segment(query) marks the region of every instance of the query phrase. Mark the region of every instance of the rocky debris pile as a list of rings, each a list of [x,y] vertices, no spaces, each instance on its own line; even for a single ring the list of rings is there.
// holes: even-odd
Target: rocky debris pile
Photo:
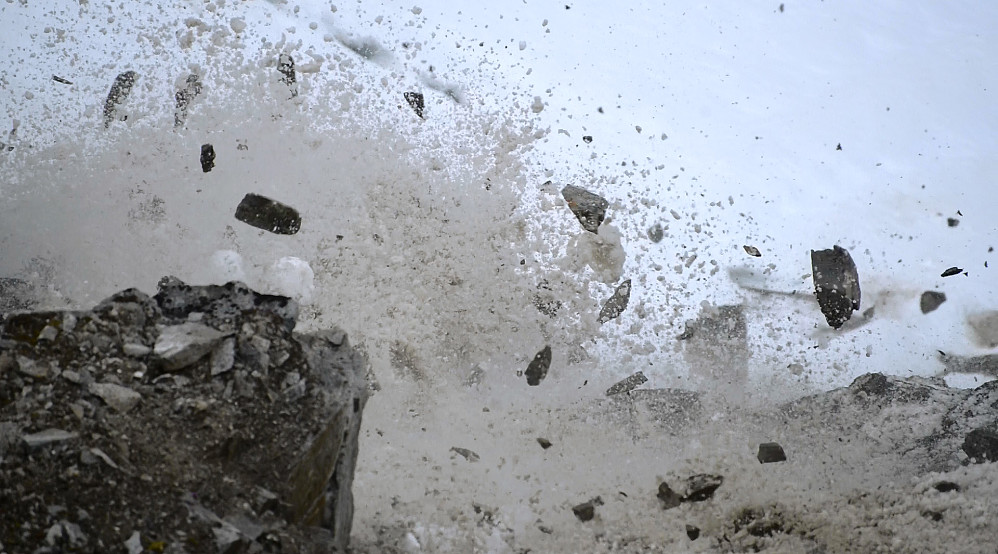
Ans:
[[[852,312],[860,309],[861,300],[858,273],[855,264],[847,250],[835,244],[834,249],[811,251],[813,278],[818,304],[829,325],[837,330],[852,317]]]
[[[368,395],[364,361],[337,329],[308,335],[293,333],[298,307],[291,299],[258,294],[237,281],[221,286],[190,286],[174,278],[165,278],[154,298],[132,288],[111,296],[91,310],[13,313],[0,326],[0,520],[0,552],[318,552],[343,551],[348,544],[353,511],[352,486],[362,411]]]
[[[596,234],[605,217],[606,210],[609,206],[608,201],[598,195],[579,187],[568,185],[562,189],[562,195],[572,212],[586,231]]]

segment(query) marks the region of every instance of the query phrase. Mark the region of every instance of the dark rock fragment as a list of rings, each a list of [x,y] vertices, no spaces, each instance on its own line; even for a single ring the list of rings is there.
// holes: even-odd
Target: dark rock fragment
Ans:
[[[546,376],[552,360],[552,354],[550,346],[545,346],[542,350],[538,352],[530,363],[525,373],[527,380],[529,386],[537,386]]]
[[[767,443],[761,443],[759,446],[757,457],[760,463],[773,463],[786,461],[786,456],[782,446],[774,442]]]
[[[472,450],[464,448],[458,447],[451,447],[450,451],[454,452],[459,455],[460,455],[470,462],[476,462],[480,460],[480,456]]]
[[[662,482],[659,486],[656,496],[662,503],[662,508],[666,510],[677,507],[682,503],[683,497],[671,489],[666,482]]]
[[[857,270],[849,252],[837,245],[828,250],[811,251],[813,277],[817,299],[822,312],[830,326],[837,329],[850,319],[854,310],[860,310],[861,296]]]
[[[618,317],[627,307],[631,290],[631,281],[629,278],[619,285],[612,296],[606,301],[601,310],[598,317],[598,323],[602,324]]]
[[[584,522],[592,520],[595,516],[595,507],[603,504],[603,501],[599,496],[589,501],[577,505],[572,508],[573,512],[579,520]]]
[[[707,474],[697,474],[687,478],[687,492],[683,500],[686,502],[698,502],[707,500],[713,497],[714,492],[723,484],[723,477],[719,475]]]
[[[609,205],[608,201],[601,197],[582,188],[571,185],[568,185],[562,189],[562,194],[572,212],[577,218],[584,229],[598,235],[598,229],[605,217],[605,212]]]
[[[958,226],[960,222],[958,219],[950,217],[951,218],[947,218],[947,223],[948,227],[956,227]]]
[[[284,76],[279,80],[286,84],[291,91],[291,97],[293,98],[298,95],[298,89],[296,84],[295,63],[292,56],[288,54],[280,54],[278,61],[278,71]]]
[[[109,128],[110,124],[115,118],[118,107],[125,102],[133,87],[138,75],[135,71],[127,71],[118,75],[112,85],[105,101],[103,115],[105,128]]]
[[[926,291],[921,295],[920,302],[920,309],[923,314],[927,314],[937,309],[940,305],[946,301],[946,296],[944,293],[936,291]]]
[[[66,79],[56,75],[52,75],[53,80],[62,84],[70,85],[74,84],[72,82]]]
[[[948,268],[941,273],[941,277],[946,277],[956,275],[961,273],[964,269],[954,266],[949,268]]]
[[[934,484],[933,488],[940,492],[944,493],[949,492],[960,492],[961,488],[958,484],[950,481],[941,481]]]
[[[545,450],[551,447],[552,443],[547,439],[538,437],[537,441],[541,447]]]
[[[214,168],[215,152],[212,144],[206,143],[201,146],[200,163],[204,173],[210,172]]]
[[[405,92],[403,95],[407,102],[421,120],[424,118],[424,94],[417,92]]]
[[[748,245],[744,245],[743,248],[748,255],[755,257],[761,257],[762,255],[758,248]]]
[[[202,92],[202,85],[200,78],[197,74],[190,74],[186,79],[186,87],[175,92],[175,127],[181,126],[186,120],[190,103]]]
[[[661,241],[664,237],[664,232],[663,228],[661,224],[656,223],[656,224],[649,228],[647,233],[649,238],[653,243],[657,243]]]
[[[607,397],[631,391],[649,380],[639,371],[611,386],[606,392]]]
[[[974,463],[981,463],[998,461],[998,432],[991,428],[979,428],[971,431],[967,435],[962,446],[962,450],[969,456]]]
[[[700,530],[698,527],[688,524],[687,523],[685,527],[687,535],[691,541],[696,540],[700,535]]]
[[[278,234],[292,235],[298,232],[301,226],[301,217],[295,209],[284,204],[256,194],[248,193],[237,207],[235,214],[236,219],[255,227]]]
[[[590,135],[586,135],[582,137],[583,142],[584,142],[588,144],[592,142],[593,141],[593,137]]]

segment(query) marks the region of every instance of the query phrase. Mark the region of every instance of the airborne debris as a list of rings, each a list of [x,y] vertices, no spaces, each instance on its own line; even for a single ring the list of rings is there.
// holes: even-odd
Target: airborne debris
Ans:
[[[562,194],[572,212],[577,218],[584,229],[598,235],[598,229],[605,217],[605,212],[609,205],[607,200],[582,188],[567,184],[562,190]]]
[[[642,372],[639,371],[611,386],[606,392],[606,396],[612,396],[630,391],[641,385],[648,381]]]
[[[284,76],[279,80],[287,85],[291,91],[291,97],[293,98],[298,95],[298,90],[296,85],[295,64],[293,57],[290,55],[285,53],[280,55],[278,61],[278,71]]]
[[[745,245],[743,247],[746,253],[754,257],[761,257],[762,255],[758,248],[753,246]]]
[[[56,75],[52,75],[52,79],[57,82],[68,85],[74,84],[70,81],[64,78],[60,77]]]
[[[235,213],[236,219],[255,227],[278,234],[292,235],[298,232],[301,226],[301,217],[295,209],[284,204],[256,194],[248,193],[239,204]]]
[[[214,168],[215,152],[212,144],[206,143],[201,146],[200,163],[204,173],[210,172]]]
[[[606,301],[599,314],[597,323],[602,324],[618,317],[626,308],[628,304],[631,288],[631,281],[629,278],[619,285],[612,296]]]
[[[811,251],[813,277],[817,299],[822,312],[831,328],[837,329],[850,319],[853,311],[860,309],[861,295],[856,266],[847,250],[837,245],[828,250]]]
[[[548,439],[539,437],[536,439],[539,445],[545,450],[551,447],[553,445],[552,444]]]
[[[127,71],[120,74],[115,78],[105,102],[103,114],[105,128],[109,128],[110,124],[115,118],[118,107],[125,102],[133,87],[138,75],[135,71]]]
[[[537,386],[546,377],[552,358],[552,354],[550,346],[545,346],[542,350],[538,352],[530,363],[525,373],[527,380],[529,386]]]
[[[597,497],[589,501],[577,505],[572,508],[573,512],[579,520],[584,522],[592,520],[595,516],[595,507],[598,506],[603,505],[603,501],[601,497],[597,496]]]
[[[961,273],[964,269],[954,266],[949,268],[942,272],[941,277],[946,277],[956,275]]]
[[[657,243],[661,241],[664,237],[664,232],[663,228],[661,224],[656,223],[656,224],[649,228],[647,233],[649,238],[653,243]]]
[[[759,445],[757,457],[760,463],[764,464],[769,463],[782,462],[787,460],[786,456],[782,446],[774,442],[770,442],[766,443],[762,443]]]
[[[480,456],[475,452],[465,448],[457,447],[453,447],[449,450],[453,452],[460,455],[470,462],[476,462],[480,460]]]
[[[920,309],[923,314],[927,314],[937,309],[940,305],[946,301],[946,296],[944,293],[936,291],[926,291],[921,295],[920,302]]]
[[[951,218],[947,218],[947,223],[948,227],[956,227],[958,226],[960,222],[958,219],[950,217]]]
[[[687,493],[683,500],[685,502],[698,502],[707,500],[713,497],[714,492],[723,484],[723,477],[719,475],[707,474],[697,474],[687,478]]]
[[[416,114],[420,119],[424,119],[424,94],[417,92],[404,92],[403,96],[412,109],[414,110]]]
[[[695,540],[699,537],[700,533],[700,529],[698,527],[688,524],[687,523],[685,527],[688,538],[692,541]],[[783,7],[781,3],[781,12]]]
[[[189,74],[186,79],[186,85],[184,89],[178,90],[175,94],[175,127],[181,126],[186,120],[190,103],[201,93],[202,89],[200,78],[197,74]]]
[[[584,142],[588,144],[592,142],[593,141],[593,137],[590,135],[586,135],[582,137],[583,142]]]
[[[681,504],[683,499],[681,495],[672,490],[670,486],[665,482],[661,482],[658,488],[658,491],[656,495],[662,503],[663,510],[666,510],[677,507]]]

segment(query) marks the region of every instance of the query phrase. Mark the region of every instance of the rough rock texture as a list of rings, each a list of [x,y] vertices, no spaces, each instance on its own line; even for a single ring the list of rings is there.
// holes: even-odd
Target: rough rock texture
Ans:
[[[846,249],[836,245],[832,249],[811,251],[813,278],[817,300],[822,312],[830,326],[837,329],[850,319],[853,311],[859,310],[861,305],[861,293],[856,265]]]
[[[105,128],[109,127],[111,123],[117,116],[118,107],[126,101],[139,75],[134,71],[125,71],[117,76],[112,84],[104,105],[103,118]]]
[[[577,218],[584,229],[592,233],[596,234],[605,217],[606,210],[609,206],[609,201],[585,189],[571,185],[567,185],[562,190],[562,194],[572,212]]]
[[[298,306],[291,299],[257,294],[240,282],[197,288],[167,277],[154,299],[133,288],[117,293],[89,311],[61,311],[9,314],[0,326],[0,518],[0,552],[344,552],[349,540],[353,506],[351,491],[361,416],[367,397],[364,361],[339,330],[303,336],[292,333]]]

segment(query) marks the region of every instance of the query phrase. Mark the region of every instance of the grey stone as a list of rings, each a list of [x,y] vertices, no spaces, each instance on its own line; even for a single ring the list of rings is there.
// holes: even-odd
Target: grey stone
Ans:
[[[920,298],[920,309],[923,314],[927,314],[934,311],[946,301],[946,296],[944,293],[936,291],[924,291]]]
[[[782,446],[774,442],[769,442],[767,443],[761,443],[758,448],[758,452],[757,457],[760,463],[764,464],[769,463],[782,462],[787,460],[786,456]]]
[[[297,210],[283,203],[252,193],[247,193],[237,207],[235,214],[236,219],[254,227],[277,234],[290,235],[296,234],[301,229],[302,219]]]
[[[598,317],[598,323],[602,324],[616,318],[621,315],[628,305],[631,289],[631,280],[627,279],[618,286],[612,296],[606,301],[601,310]]]
[[[125,102],[131,91],[138,76],[135,71],[127,71],[120,74],[115,78],[105,102],[103,115],[105,128],[109,127],[112,121],[116,118],[118,107]]]
[[[89,392],[101,398],[108,406],[121,413],[126,413],[136,406],[142,398],[141,394],[127,387],[112,383],[91,383],[88,388]]]
[[[175,371],[192,365],[215,348],[228,334],[199,323],[184,323],[179,325],[168,326],[162,329],[156,341],[153,352],[162,362],[163,368],[167,371]]]
[[[228,337],[221,341],[217,347],[211,352],[210,365],[210,370],[212,377],[219,375],[232,369],[235,358],[235,352],[236,340],[232,337]]]
[[[561,192],[571,211],[577,218],[584,229],[598,235],[598,229],[605,217],[605,213],[609,205],[607,200],[582,188],[571,185],[566,185]]]
[[[536,386],[540,384],[546,376],[552,360],[552,352],[550,346],[545,346],[542,350],[538,352],[528,366],[525,374],[529,386]]]
[[[478,454],[468,449],[459,447],[453,447],[449,450],[453,452],[460,455],[470,462],[476,462],[480,460],[480,458]]]
[[[184,88],[175,92],[175,103],[176,107],[175,114],[175,127],[179,127],[184,124],[187,118],[190,104],[194,99],[200,95],[203,87],[200,78],[197,74],[189,74],[186,79]]]
[[[664,237],[664,230],[661,224],[657,223],[648,229],[647,233],[649,238],[653,243],[657,243],[661,241]]]
[[[78,438],[79,434],[74,432],[70,432],[60,429],[51,428],[39,432],[21,436],[23,441],[29,448],[37,448],[49,445],[53,443],[71,440]]]
[[[850,319],[853,311],[859,310],[861,305],[861,294],[856,266],[847,250],[835,244],[832,249],[815,251],[811,251],[813,278],[818,304],[829,325],[837,330]]]
[[[292,99],[298,95],[298,88],[296,83],[295,62],[292,56],[286,53],[284,53],[279,56],[277,69],[282,76],[280,80],[288,86],[291,92]]]
[[[414,111],[420,119],[424,119],[424,94],[417,92],[405,92],[403,95],[408,104]]]
[[[723,484],[723,477],[719,475],[707,474],[697,474],[687,478],[687,487],[686,494],[683,499],[684,502],[699,502],[708,500],[713,497],[714,492]]]
[[[682,502],[682,496],[675,492],[666,482],[661,482],[658,488],[657,497],[661,502],[663,510],[667,510],[680,506]]]
[[[138,358],[144,357],[151,353],[152,349],[144,344],[134,343],[125,343],[122,347],[123,353],[127,356]]]
[[[48,362],[34,360],[25,356],[17,356],[17,366],[20,373],[36,379],[44,379],[48,376],[49,370]]]
[[[611,386],[606,392],[607,397],[631,391],[649,380],[639,371]]]

